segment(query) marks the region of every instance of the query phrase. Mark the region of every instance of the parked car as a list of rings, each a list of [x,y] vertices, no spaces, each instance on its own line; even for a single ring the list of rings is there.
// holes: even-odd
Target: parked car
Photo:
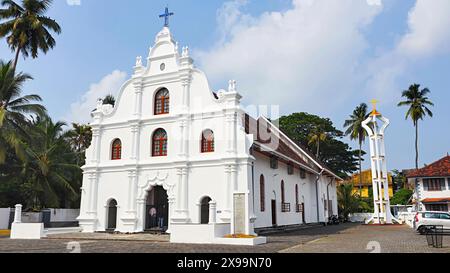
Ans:
[[[433,212],[429,211],[431,212],[418,212],[415,217],[414,222],[414,226],[415,230],[421,234],[425,234],[427,230],[427,226],[443,226],[444,229],[450,229],[450,212]]]

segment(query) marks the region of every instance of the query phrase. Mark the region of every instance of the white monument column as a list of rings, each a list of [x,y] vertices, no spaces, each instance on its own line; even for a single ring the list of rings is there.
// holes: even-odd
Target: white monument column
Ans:
[[[379,224],[393,224],[393,221],[400,223],[402,222],[393,217],[390,209],[389,184],[386,160],[385,145],[385,131],[390,124],[390,121],[379,113],[376,109],[376,101],[371,101],[374,105],[374,109],[369,117],[362,124],[369,136],[373,185],[374,205],[374,216],[366,223]],[[381,129],[379,126],[379,122],[381,122]]]
[[[22,207],[24,207],[20,204],[17,204],[15,207],[14,223],[19,223],[23,222],[21,221],[22,217]]]

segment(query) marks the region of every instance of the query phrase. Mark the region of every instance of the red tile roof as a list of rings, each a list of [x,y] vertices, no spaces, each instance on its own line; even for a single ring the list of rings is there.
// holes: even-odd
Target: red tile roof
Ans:
[[[284,155],[306,167],[308,167],[318,173],[323,168],[325,172],[337,178],[339,178],[313,155],[309,153],[298,144],[296,142],[298,149],[289,144],[289,139],[282,133],[276,133],[278,129],[269,121],[263,118],[255,119],[247,114],[244,117],[245,130],[247,134],[253,134],[254,138],[255,150],[267,155],[279,153],[278,154]],[[314,158],[312,159],[316,162],[313,162],[306,157]],[[300,165],[296,167],[303,168]],[[289,161],[284,163],[290,163]],[[320,167],[320,169],[316,168]]]
[[[430,198],[422,200],[423,203],[445,203],[450,202],[450,198]]]
[[[415,170],[407,174],[408,179],[409,178],[422,177],[445,177],[450,176],[450,156],[447,156],[421,169]]]

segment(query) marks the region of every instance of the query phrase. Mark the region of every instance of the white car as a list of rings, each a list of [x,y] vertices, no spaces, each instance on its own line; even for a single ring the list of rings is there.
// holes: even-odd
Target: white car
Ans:
[[[414,226],[415,230],[421,234],[425,234],[428,226],[443,226],[444,229],[450,229],[450,212],[418,212],[415,217],[414,222]]]

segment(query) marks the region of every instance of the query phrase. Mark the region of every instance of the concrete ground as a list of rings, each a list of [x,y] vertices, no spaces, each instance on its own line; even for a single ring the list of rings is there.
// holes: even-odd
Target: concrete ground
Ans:
[[[450,237],[444,237],[444,249],[435,249],[428,247],[426,237],[418,235],[406,226],[363,226],[355,224],[344,224],[339,226],[313,227],[282,234],[275,234],[268,236],[268,244],[254,247],[238,246],[205,245],[172,244],[168,243],[168,236],[162,236],[145,234],[135,235],[79,234],[53,235],[46,239],[36,241],[30,240],[12,240],[0,237],[0,254],[9,252],[18,253],[68,253],[73,251],[85,253],[278,253],[325,253],[330,252],[359,253],[368,253],[373,251],[372,245],[383,253],[392,253],[396,252],[407,253],[415,253],[443,252],[450,253]]]

